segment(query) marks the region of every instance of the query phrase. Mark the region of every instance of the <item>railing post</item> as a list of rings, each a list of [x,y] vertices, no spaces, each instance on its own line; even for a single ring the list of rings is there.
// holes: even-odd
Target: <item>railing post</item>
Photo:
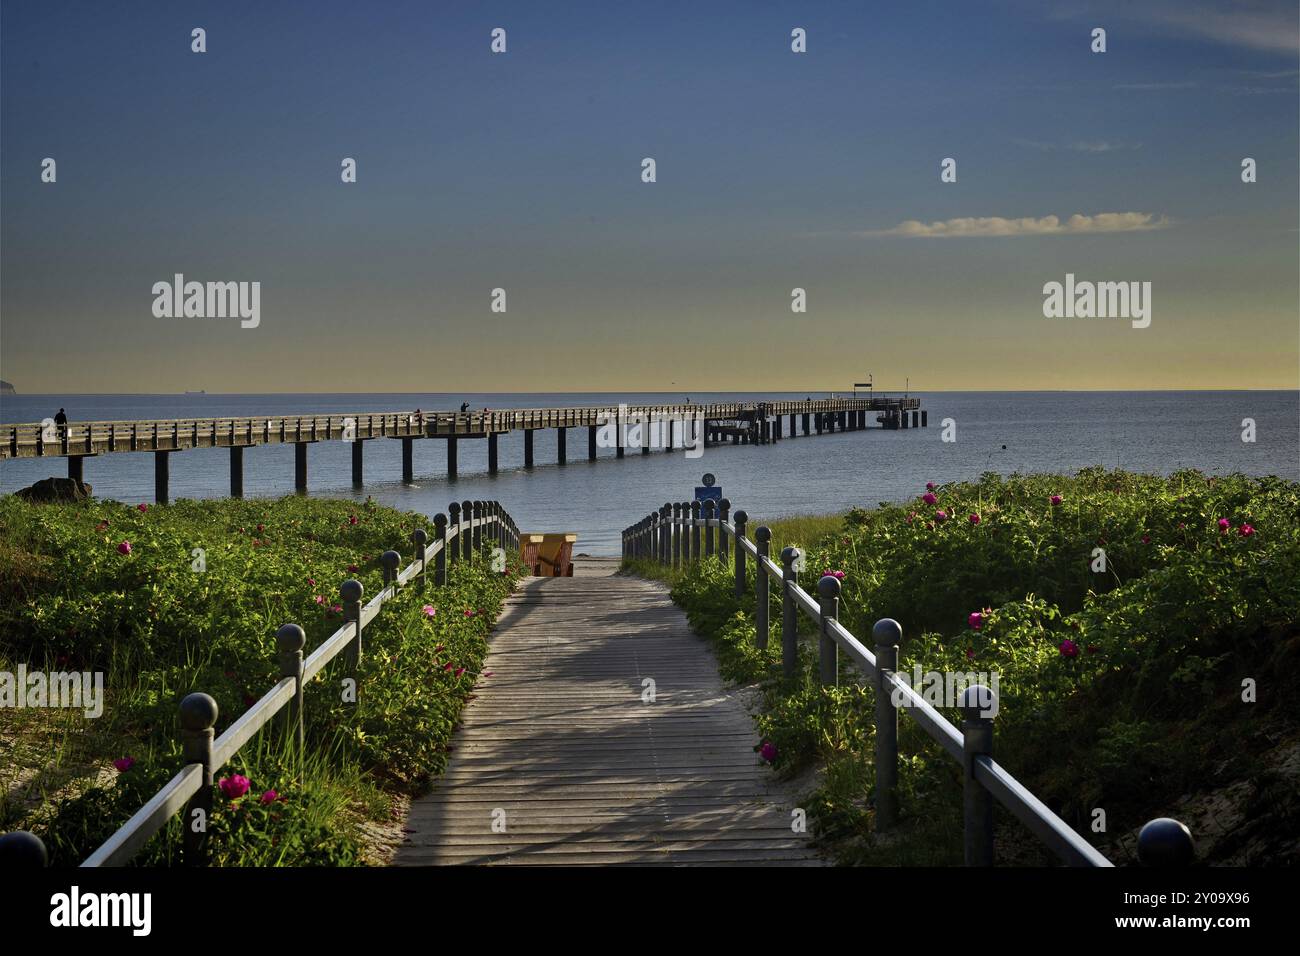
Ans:
[[[412,533],[412,540],[416,550],[416,557],[419,563],[418,580],[422,590],[427,587],[426,573],[427,569],[426,551],[428,539],[428,533],[422,528],[416,528]]]
[[[439,513],[433,517],[435,537],[442,542],[442,546],[435,555],[435,575],[434,582],[436,586],[445,586],[447,579],[447,553],[448,547],[447,534],[448,520],[445,514]]]
[[[714,529],[712,525],[706,524],[704,529],[705,551],[705,559],[711,559],[714,554]],[[714,520],[716,515],[716,504],[711,498],[702,503],[703,507],[703,517],[706,522]]]
[[[797,586],[798,576],[797,566],[803,554],[797,547],[789,546],[781,551],[780,555],[782,563],[782,617],[781,630],[783,655],[783,672],[788,676],[792,676],[797,662],[797,641],[798,609],[792,590]]]
[[[698,564],[701,554],[701,529],[697,523],[701,515],[701,502],[695,499],[691,504],[691,560]]]
[[[28,831],[13,831],[0,836],[0,871],[7,871],[15,869],[47,868],[49,862],[48,851],[40,838]]]
[[[214,727],[218,717],[218,708],[215,700],[205,693],[191,693],[182,700],[180,707],[183,758],[187,764],[197,764],[201,767],[202,778],[200,787],[187,803],[183,827],[182,862],[187,866],[207,866],[207,837],[213,805],[213,757]]]
[[[873,628],[877,674],[875,700],[876,739],[875,744],[876,806],[876,832],[884,832],[896,823],[898,811],[897,783],[898,763],[898,713],[893,701],[888,678],[897,670],[899,645],[901,641],[901,627],[896,620],[886,618],[878,621]]]
[[[448,507],[448,535],[450,535],[450,529],[455,527],[457,534],[453,545],[450,538],[446,539],[451,549],[449,555],[450,562],[454,564],[459,560],[461,547],[461,505],[453,500]]]
[[[305,733],[304,728],[303,648],[306,642],[305,632],[298,624],[286,623],[277,630],[276,639],[281,678],[292,677],[295,681],[294,701],[291,707],[287,709],[285,722],[286,736],[296,738],[298,755],[304,754]]]
[[[477,500],[472,503],[473,511],[473,526],[472,530],[473,550],[473,557],[477,558],[481,552],[483,527],[484,509],[483,502]]]
[[[349,643],[346,655],[346,666],[355,679],[362,655],[362,637],[361,604],[364,588],[360,581],[353,579],[344,580],[340,588],[340,595],[344,609],[344,619],[354,623],[355,631],[354,639]]]
[[[963,792],[965,865],[970,866],[993,866],[993,797],[975,778],[976,759],[982,756],[991,756],[993,748],[993,714],[997,699],[990,689],[981,685],[972,685],[963,692],[960,706],[963,716]]]
[[[746,558],[746,551],[741,542],[745,539],[747,518],[747,512],[743,510],[737,510],[735,517],[735,571],[734,596],[738,599],[742,598],[746,591],[747,585]]]
[[[819,579],[817,587],[820,607],[819,678],[821,686],[833,686],[838,684],[838,645],[827,622],[837,620],[839,600],[842,587],[839,579],[833,575],[824,575]],[[786,660],[786,676],[793,676],[797,658]]]
[[[671,515],[672,511],[670,502],[660,508],[660,524],[657,559],[662,566],[668,566],[671,560],[669,555],[672,533]]]
[[[1157,818],[1144,825],[1138,834],[1137,847],[1140,864],[1149,867],[1184,867],[1191,864],[1195,857],[1195,845],[1189,828],[1179,821],[1171,818]]]
[[[718,513],[719,521],[718,539],[720,559],[725,565],[728,561],[728,536],[724,527],[730,516],[730,500],[723,498],[719,503]]]
[[[461,503],[463,527],[461,529],[461,557],[468,562],[473,556],[473,502],[467,499]]]
[[[672,503],[672,519],[670,549],[672,566],[676,569],[681,566],[681,554],[682,532],[681,524],[682,518],[682,511],[681,502]]]
[[[397,581],[398,571],[401,561],[400,554],[394,550],[387,550],[381,554],[379,559],[383,575],[383,580],[385,588],[392,586],[395,596],[397,589]]]
[[[769,619],[770,608],[769,595],[769,582],[764,560],[770,553],[771,531],[766,525],[756,528],[755,539],[758,555],[756,563],[756,647],[761,650],[767,648],[770,628]]]

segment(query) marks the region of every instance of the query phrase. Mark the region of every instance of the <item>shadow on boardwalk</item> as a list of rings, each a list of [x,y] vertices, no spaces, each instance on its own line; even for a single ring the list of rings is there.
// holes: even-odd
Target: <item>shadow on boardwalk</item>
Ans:
[[[509,603],[495,632],[476,699],[467,706],[449,766],[432,793],[412,803],[407,838],[396,854],[395,865],[470,863],[541,864],[654,864],[809,865],[821,862],[809,845],[809,834],[792,832],[792,800],[755,753],[756,734],[739,695],[724,688],[709,648],[691,629],[662,586],[633,577],[615,576],[616,559],[581,560],[574,578],[529,578]],[[655,701],[643,702],[646,678],[654,681]]]

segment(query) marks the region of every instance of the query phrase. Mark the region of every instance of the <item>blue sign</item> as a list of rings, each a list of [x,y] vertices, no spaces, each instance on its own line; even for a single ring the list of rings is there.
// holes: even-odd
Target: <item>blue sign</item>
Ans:
[[[695,486],[695,493],[694,500],[699,501],[712,500],[716,502],[720,502],[722,498],[722,490],[720,486]]]

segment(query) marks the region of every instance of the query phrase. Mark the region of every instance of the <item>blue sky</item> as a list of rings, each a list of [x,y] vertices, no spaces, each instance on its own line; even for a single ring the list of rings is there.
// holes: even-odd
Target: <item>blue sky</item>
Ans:
[[[1298,367],[1297,5],[1281,2],[785,4],[39,3],[7,0],[0,9],[0,240],[0,374],[23,391],[305,391],[430,389],[435,368],[439,390],[715,388],[841,387],[864,371],[930,388],[1295,387]],[[1114,320],[1067,322],[1042,317],[1042,286],[1071,272],[1085,279],[1153,282],[1153,324],[1139,331]],[[179,271],[196,280],[260,280],[263,317],[255,330],[224,319],[161,319],[151,314],[151,285]],[[890,232],[905,221],[946,222],[968,218],[1028,219],[1009,236],[907,237]],[[1043,232],[1043,218],[1111,214],[1161,228]],[[358,159],[358,183],[340,183],[342,157]],[[508,53],[489,52],[492,28],[507,29]],[[58,183],[40,183],[42,158],[58,160]],[[791,288],[807,289],[808,313],[791,313]],[[940,183],[940,160],[957,159],[958,182]],[[807,30],[808,53],[790,52],[791,28]],[[1239,181],[1244,156],[1258,161],[1259,182]],[[508,312],[488,311],[494,287],[507,289]],[[208,53],[191,53],[190,30],[206,29]],[[1090,52],[1090,31],[1107,29],[1107,53]],[[639,180],[645,156],[657,160],[657,183]]]

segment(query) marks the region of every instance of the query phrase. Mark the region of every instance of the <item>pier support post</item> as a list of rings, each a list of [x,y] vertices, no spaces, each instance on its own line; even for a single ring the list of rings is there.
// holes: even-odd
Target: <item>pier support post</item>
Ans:
[[[401,440],[402,448],[402,479],[404,483],[409,484],[413,483],[413,438],[404,436]]]
[[[448,477],[452,479],[456,478],[458,469],[457,460],[457,439],[454,435],[446,439],[447,445],[447,469]]]
[[[308,444],[304,442],[298,442],[294,444],[295,450],[295,489],[299,492],[305,492],[307,488],[307,450]]]
[[[84,473],[83,468],[83,456],[69,456],[67,459],[67,466],[68,478],[72,479],[78,482],[82,482]]]
[[[797,432],[796,413],[790,413],[789,418],[789,434],[791,438],[797,437]]]
[[[524,467],[530,469],[534,467],[534,429],[524,429]]]
[[[912,413],[912,427],[914,428],[919,427],[919,419],[920,415],[919,411],[915,410]]]
[[[567,463],[567,427],[557,427],[557,462],[562,465]]]
[[[498,434],[494,432],[488,435],[488,468],[489,474],[496,474],[498,470]]]
[[[906,430],[909,426],[909,412],[905,409],[900,409],[899,415],[900,419],[900,427]]]
[[[783,436],[783,420],[781,416],[777,415],[772,422],[774,427],[773,434],[774,440],[780,441]]]
[[[928,427],[928,410],[921,410],[921,427]]]
[[[621,459],[625,456],[624,439],[624,433],[625,423],[620,417],[615,417],[616,457]]]
[[[243,456],[244,446],[232,445],[230,449],[230,494],[232,498],[243,498]]]
[[[801,422],[803,435],[806,436],[810,435],[810,414],[806,412],[802,414],[802,420]]]
[[[598,426],[592,425],[588,427],[588,457],[589,461],[595,461],[597,458],[597,436]]]
[[[169,459],[170,451],[155,451],[155,501],[159,504],[167,504],[169,500]]]
[[[352,443],[351,455],[352,469],[352,483],[355,487],[363,485],[363,441],[360,439],[354,439]]]
[[[816,433],[819,435],[823,434],[824,427],[824,423],[823,421],[824,417],[823,413],[818,412],[815,416]]]

